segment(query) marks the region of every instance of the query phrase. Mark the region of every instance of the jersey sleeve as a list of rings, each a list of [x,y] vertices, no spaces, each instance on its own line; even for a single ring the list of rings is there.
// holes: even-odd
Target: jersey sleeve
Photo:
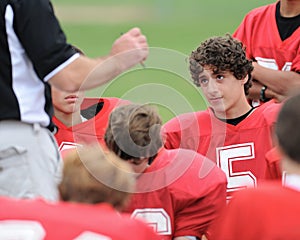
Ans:
[[[19,1],[13,1],[14,20],[13,27],[26,53],[33,64],[35,70],[40,78],[43,79],[51,72],[60,65],[76,54],[76,50],[71,47],[66,41],[65,35],[61,28],[57,19],[55,16],[52,5],[48,0],[21,0]]]
[[[277,118],[277,117],[282,106],[282,103],[275,103],[275,100],[270,100],[269,102],[265,103],[265,108],[262,113],[266,122],[269,126],[273,127],[276,122]]]
[[[250,19],[249,14],[247,14],[244,18],[240,25],[239,25],[235,31],[232,36],[242,42],[244,46],[248,46],[251,45],[251,38],[252,34],[251,34],[253,29],[251,28],[252,24],[251,17]],[[246,53],[248,58],[251,59],[253,58],[251,51],[251,47],[246,47]]]
[[[264,7],[259,7],[254,9],[247,13],[241,23],[237,28],[233,34],[233,37],[239,39],[243,44],[246,48],[246,53],[248,58],[250,59],[254,59],[254,54],[253,54],[255,42],[264,38],[264,35],[252,34],[257,32],[260,27],[261,27],[259,23],[262,21],[261,18],[262,15],[270,14],[271,13],[265,11],[269,7],[267,6],[262,6]],[[261,39],[256,39],[259,38]]]
[[[266,174],[266,178],[269,179],[281,179],[282,177],[282,173],[280,164],[281,160],[281,156],[277,148],[275,147],[274,147],[266,153],[266,156],[265,156],[267,164]]]
[[[298,47],[297,53],[295,58],[294,59],[292,63],[292,67],[291,71],[294,71],[300,74],[300,47]]]
[[[173,118],[175,119],[172,119],[168,122],[162,127],[162,134],[165,141],[164,145],[166,149],[176,149],[180,147],[180,138],[181,140],[180,126],[178,121],[177,118]]]
[[[197,181],[192,176],[190,184],[189,189],[187,189],[182,197],[177,204],[181,204],[177,213],[175,217],[175,231],[174,236],[195,236],[201,239],[201,236],[204,234],[209,237],[210,233],[210,227],[213,222],[225,206],[226,204],[226,189],[227,183],[225,175],[217,166],[214,166],[210,173],[203,179]],[[211,161],[209,164],[214,165]]]
[[[165,148],[170,149],[184,148],[191,149],[197,151],[199,144],[199,138],[198,134],[200,131],[200,127],[198,123],[198,118],[199,112],[190,112],[177,116],[170,120],[163,126],[162,130],[165,141]],[[202,111],[202,115],[206,115],[206,111]],[[203,125],[203,129],[206,128],[207,123]]]

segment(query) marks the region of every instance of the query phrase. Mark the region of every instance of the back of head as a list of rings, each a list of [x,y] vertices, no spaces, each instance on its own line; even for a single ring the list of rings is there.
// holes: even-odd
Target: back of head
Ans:
[[[129,165],[121,160],[113,153],[109,152],[105,152],[98,146],[79,148],[70,153],[64,160],[63,177],[61,182],[59,185],[59,190],[62,200],[69,201],[94,204],[104,202],[109,203],[118,209],[122,209],[125,205],[130,195],[134,191],[135,179],[131,173],[131,169]]]
[[[150,158],[156,155],[159,149],[162,147],[163,143],[160,131],[161,129],[162,121],[157,111],[154,107],[149,105],[130,104],[116,108],[111,114],[105,136],[105,141],[108,147],[120,157],[125,160],[131,159]]]
[[[275,129],[275,132],[280,146],[284,153],[292,160],[296,162],[300,163],[300,146],[299,148],[300,140],[300,130],[298,128],[300,121],[300,93],[294,95],[285,101],[279,113]]]
[[[247,59],[245,49],[243,45],[239,40],[235,39],[230,35],[226,34],[225,36],[211,37],[201,43],[196,50],[192,51],[189,61],[190,61],[190,72],[195,85],[200,86],[199,81],[199,74],[203,71],[203,67],[207,67],[211,68],[214,73],[220,73],[224,71],[228,71],[232,73],[238,80],[244,79],[248,75],[250,80],[244,85],[245,93],[248,94],[248,91],[251,86],[251,73],[253,69],[252,62]]]

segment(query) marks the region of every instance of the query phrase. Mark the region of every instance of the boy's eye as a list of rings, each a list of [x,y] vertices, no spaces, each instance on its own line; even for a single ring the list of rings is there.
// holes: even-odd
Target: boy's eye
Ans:
[[[224,79],[224,75],[220,75],[220,74],[216,76],[216,79],[219,80],[223,80]]]
[[[204,78],[200,78],[199,81],[200,85],[205,84],[209,83],[208,82],[208,79]]]

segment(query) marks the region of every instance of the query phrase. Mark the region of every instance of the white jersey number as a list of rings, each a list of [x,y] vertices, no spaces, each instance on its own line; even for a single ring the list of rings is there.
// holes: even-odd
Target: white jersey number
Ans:
[[[38,222],[37,221],[21,220],[0,220],[0,239],[3,240],[42,240],[46,237],[46,232],[42,225]],[[85,231],[73,240],[112,240],[111,238],[100,234],[88,231]]]
[[[32,240],[41,240],[45,238],[46,233],[43,227],[39,222],[26,220],[28,221],[22,220],[4,220],[0,221],[0,239],[7,240],[13,239]]]
[[[275,59],[270,59],[266,58],[256,57],[257,63],[261,66],[271,69],[276,70],[280,70],[278,66],[278,64],[277,64]],[[291,71],[292,63],[293,62],[286,62],[284,66],[282,67],[281,71]]]
[[[132,218],[136,218],[145,220],[158,234],[163,235],[169,235],[172,233],[171,224],[170,218],[168,214],[164,209],[160,208],[146,208],[144,209],[135,209],[131,216]]]
[[[75,240],[113,240],[109,237],[105,236],[101,234],[88,231],[86,231],[84,232],[74,239]]]
[[[227,188],[227,192],[231,192],[234,191],[251,186],[251,187],[255,187],[257,183],[256,177],[254,175],[251,171],[233,172],[233,162],[237,161],[241,161],[250,160],[255,158],[254,147],[254,143],[243,143],[245,144],[240,144],[223,147],[216,148],[217,160],[217,164],[225,173],[227,177],[228,183]]]

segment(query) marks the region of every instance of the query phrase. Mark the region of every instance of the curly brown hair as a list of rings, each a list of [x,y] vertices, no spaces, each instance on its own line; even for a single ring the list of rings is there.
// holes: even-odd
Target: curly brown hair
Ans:
[[[251,73],[253,70],[252,61],[247,59],[244,45],[238,40],[233,38],[229,33],[224,36],[218,37],[212,37],[202,42],[195,51],[192,51],[189,59],[190,67],[190,71],[194,84],[199,87],[199,74],[203,72],[205,65],[212,69],[215,74],[225,71],[229,71],[239,80],[243,80],[248,74],[248,81],[244,84],[244,89],[246,96],[249,92],[249,89],[252,85],[252,80]]]

